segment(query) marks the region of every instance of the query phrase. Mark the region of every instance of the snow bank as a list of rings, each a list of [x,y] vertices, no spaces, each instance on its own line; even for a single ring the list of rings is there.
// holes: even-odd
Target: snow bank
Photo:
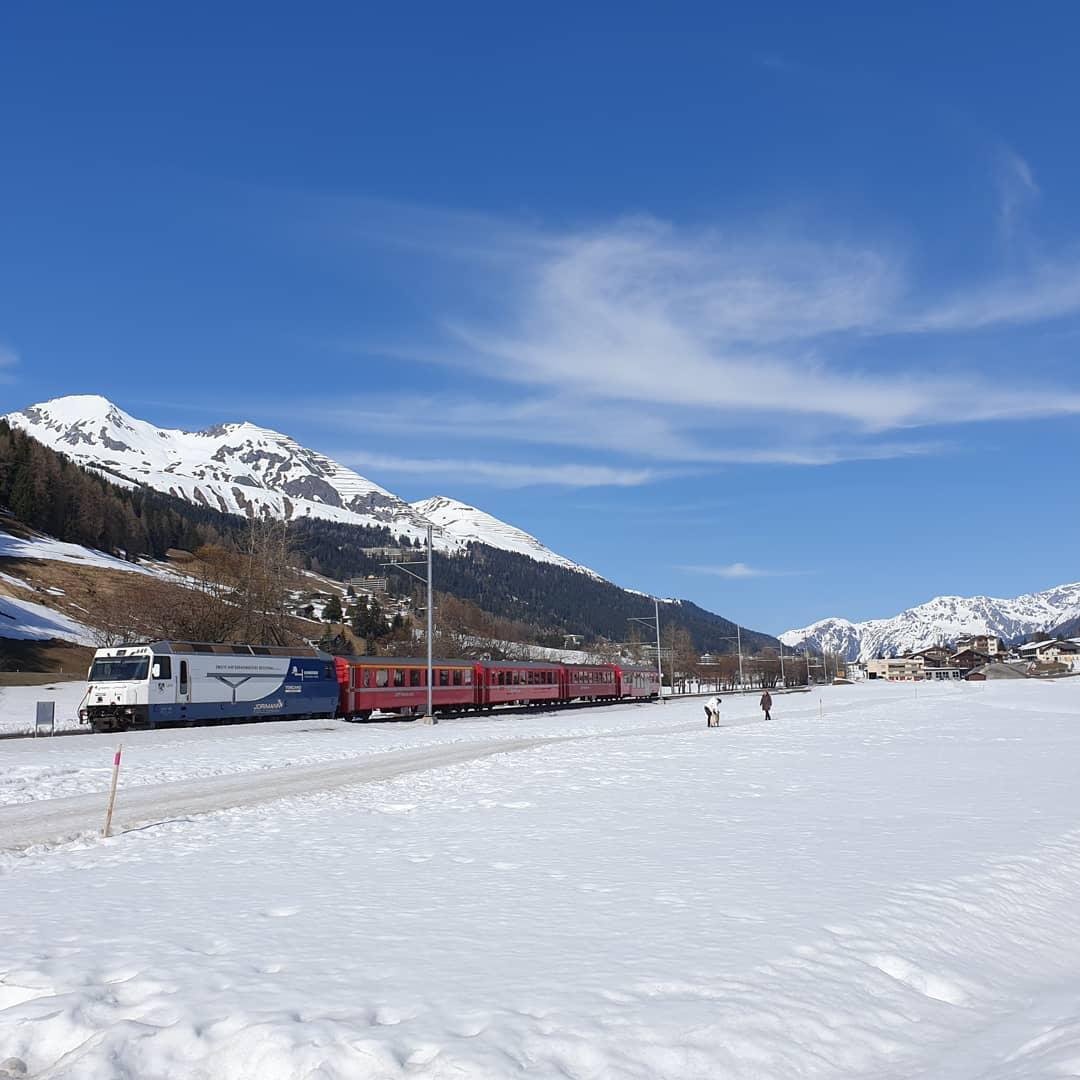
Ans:
[[[148,572],[143,568],[137,565],[93,549],[47,537],[20,538],[0,531],[0,558],[45,560],[79,564],[133,572]]]
[[[0,595],[0,637],[24,640],[47,640],[55,638],[86,645],[96,645],[95,631],[83,623],[61,612],[31,601]]]
[[[1018,1080],[1077,1074],[1080,1046],[1080,788],[1075,782],[1080,686],[1067,681],[948,687],[859,686],[827,689],[820,697],[778,701],[777,720],[714,731],[607,734],[313,797],[224,813],[7,859],[0,887],[0,1059],[15,1055],[54,1080],[156,1077],[277,1080],[376,1077],[746,1078],[892,1078]],[[688,720],[697,706],[687,703],[639,710]]]

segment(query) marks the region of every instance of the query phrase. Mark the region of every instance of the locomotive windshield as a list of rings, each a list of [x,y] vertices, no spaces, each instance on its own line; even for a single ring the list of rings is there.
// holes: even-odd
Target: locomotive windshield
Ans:
[[[122,681],[145,681],[148,675],[149,657],[131,657],[103,658],[95,659],[90,671],[88,681],[93,682]]]

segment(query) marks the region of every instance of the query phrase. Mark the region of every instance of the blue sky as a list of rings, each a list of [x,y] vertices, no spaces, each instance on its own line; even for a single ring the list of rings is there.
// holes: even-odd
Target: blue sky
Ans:
[[[943,592],[1011,595],[1077,579],[1077,437],[1080,432],[1080,145],[1073,136],[1080,79],[1080,15],[1069,5],[877,5],[602,5],[132,5],[6,4],[0,12],[0,394],[7,409],[68,393],[102,393],[141,418],[188,429],[243,418],[288,432],[410,499],[445,493],[479,505],[627,586],[690,598],[752,626],[777,632],[827,615],[884,616]]]

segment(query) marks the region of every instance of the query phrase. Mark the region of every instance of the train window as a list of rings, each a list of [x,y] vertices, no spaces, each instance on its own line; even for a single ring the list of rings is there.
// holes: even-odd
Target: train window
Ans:
[[[504,685],[504,681],[505,673],[501,670],[497,672],[497,682],[499,686]]]
[[[440,669],[438,675],[438,686],[444,687],[449,685],[449,678],[450,672],[446,669]]]
[[[152,679],[171,679],[171,657],[167,656],[155,656],[153,662],[151,673]]]
[[[466,669],[463,674],[464,685],[472,685],[473,681],[473,671],[470,669]]]
[[[401,687],[405,685],[405,671],[402,669],[393,669],[393,685],[396,687]]]
[[[375,673],[375,685],[378,687],[385,687],[388,682],[388,669],[377,669]]]
[[[181,660],[179,667],[179,694],[186,695],[189,689],[188,672],[188,664],[186,660]]]
[[[453,672],[453,685],[458,686],[462,686],[462,678],[463,672],[459,669],[455,669]]]
[[[422,685],[422,674],[420,669],[412,669],[409,674],[409,685],[413,687],[418,687]]]

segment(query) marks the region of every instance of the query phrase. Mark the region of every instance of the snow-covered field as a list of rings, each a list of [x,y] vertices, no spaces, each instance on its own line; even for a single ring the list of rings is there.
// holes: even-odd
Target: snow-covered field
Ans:
[[[706,730],[699,702],[422,726],[269,725],[127,736],[117,822],[125,802],[228,786],[241,806],[94,838],[7,852],[0,868],[0,1058],[21,1057],[34,1078],[336,1079],[349,1077],[800,1078],[842,1077],[1027,1080],[1080,1074],[1080,680],[929,687],[868,684],[779,699],[772,724],[759,722],[753,699],[725,702],[728,728]],[[16,769],[47,801],[0,807],[0,844],[19,816],[102,802],[113,738],[93,737],[0,744],[0,778]],[[252,794],[279,781],[269,766],[295,762],[295,773],[336,778],[331,789],[251,804]],[[410,771],[380,779],[370,766],[408,758]],[[358,782],[339,786],[351,762]]]
[[[35,724],[36,706],[37,701],[51,701],[55,703],[54,717],[56,730],[80,730],[77,713],[78,707],[86,689],[85,681],[77,680],[54,683],[40,686],[0,687],[0,734],[14,734],[33,733]],[[0,769],[0,792],[4,789],[7,769]],[[8,756],[0,749],[0,763],[7,764]],[[4,799],[1,793],[0,802]]]

